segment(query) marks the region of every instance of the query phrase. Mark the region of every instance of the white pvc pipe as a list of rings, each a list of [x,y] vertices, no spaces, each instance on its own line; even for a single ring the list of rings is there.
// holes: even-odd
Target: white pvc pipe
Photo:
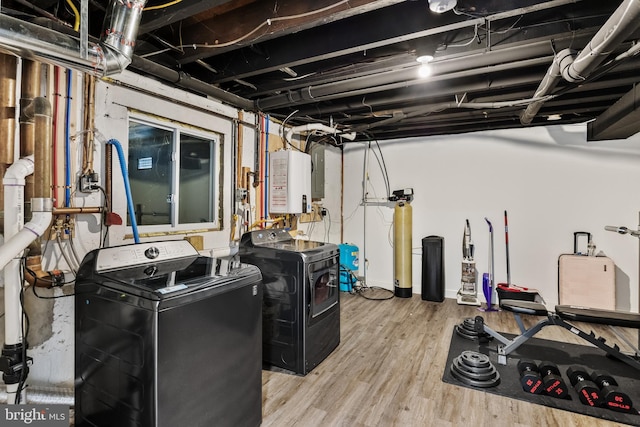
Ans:
[[[338,129],[319,123],[314,123],[293,127],[287,130],[285,137],[285,140],[290,143],[291,142],[291,138],[294,133],[299,133],[307,131],[318,131],[322,132],[326,134],[336,135],[353,141],[356,136],[356,132],[346,133],[342,133]]]
[[[6,170],[3,182],[5,196],[4,201],[4,211],[5,215],[4,219],[5,241],[6,243],[15,235],[19,232],[23,225],[24,217],[24,196],[25,178],[34,172],[34,156],[30,155],[15,162]],[[0,263],[0,270],[4,267],[6,263]]]
[[[584,80],[607,58],[611,51],[628,37],[639,27],[640,11],[640,0],[625,0],[614,12],[581,52],[576,56],[575,52],[570,49],[564,49],[558,53],[535,93],[534,98],[544,97],[552,91],[563,78],[569,82],[576,83]],[[522,124],[530,124],[546,100],[542,99],[533,102],[521,113],[520,120]],[[632,48],[630,54],[638,53]]]
[[[51,210],[40,212],[33,212],[33,217],[31,221],[26,224],[20,231],[11,238],[5,241],[5,244],[0,249],[0,268],[5,268],[13,258],[20,258],[21,252],[46,231],[51,222],[52,216]],[[6,268],[5,270],[5,284],[6,282]]]
[[[14,162],[7,170],[3,179],[3,183],[5,195],[4,204],[4,212],[5,242],[0,248],[0,269],[4,269],[5,340],[5,345],[13,345],[22,343],[22,308],[20,302],[20,294],[22,287],[22,282],[20,274],[21,265],[20,260],[21,253],[38,237],[43,234],[50,224],[52,217],[52,199],[32,199],[32,206],[33,216],[31,221],[23,226],[24,216],[24,196],[25,178],[34,172],[34,163],[32,155]],[[19,384],[7,384],[7,402],[15,402]]]

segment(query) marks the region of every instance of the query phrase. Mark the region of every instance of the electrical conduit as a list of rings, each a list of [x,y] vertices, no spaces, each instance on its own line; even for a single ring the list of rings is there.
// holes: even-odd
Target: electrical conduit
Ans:
[[[70,190],[71,186],[71,171],[70,173],[71,165],[70,131],[71,99],[72,75],[72,71],[69,69],[66,70],[66,87],[65,114],[65,147],[64,151],[65,155],[65,199],[64,207],[70,207],[70,200],[71,194]]]
[[[115,146],[118,156],[124,183],[128,210],[131,222],[132,230],[135,244],[140,243],[136,219],[132,197],[130,188],[130,184],[128,175],[124,153],[121,145],[119,141],[115,139],[111,139],[106,142],[109,144]]]
[[[265,120],[265,158],[264,173],[265,177],[264,184],[264,218],[267,219],[269,218],[269,129],[270,119],[269,115],[266,115]]]
[[[298,133],[312,131],[317,131],[332,135],[336,135],[353,141],[356,136],[356,132],[347,133],[343,133],[337,129],[320,123],[311,123],[309,124],[292,127],[286,132],[285,139],[286,143],[291,143],[291,138],[294,133]]]

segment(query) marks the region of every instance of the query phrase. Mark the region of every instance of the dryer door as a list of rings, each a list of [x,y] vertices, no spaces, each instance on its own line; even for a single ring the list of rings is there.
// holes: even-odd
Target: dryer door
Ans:
[[[338,303],[339,294],[338,269],[339,263],[338,256],[334,256],[328,259],[314,262],[307,265],[308,283],[310,287],[309,297],[310,314],[311,318],[317,317]]]

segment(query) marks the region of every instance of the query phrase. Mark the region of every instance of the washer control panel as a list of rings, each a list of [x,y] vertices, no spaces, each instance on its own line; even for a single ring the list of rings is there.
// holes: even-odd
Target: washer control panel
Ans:
[[[286,229],[266,229],[264,230],[253,231],[251,234],[251,239],[253,244],[260,244],[290,241],[294,239],[292,237]]]
[[[143,243],[138,244],[106,248],[100,249],[96,257],[96,271],[99,272],[134,266],[154,262],[158,262],[199,255],[198,251],[186,240],[178,240],[176,241],[167,241]]]

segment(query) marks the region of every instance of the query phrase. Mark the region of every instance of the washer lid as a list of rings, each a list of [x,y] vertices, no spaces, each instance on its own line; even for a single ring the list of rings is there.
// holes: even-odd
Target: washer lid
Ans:
[[[292,252],[300,252],[311,251],[331,244],[322,242],[299,239],[294,239],[286,229],[269,229],[267,230],[259,230],[246,233],[242,237],[240,244],[241,248],[248,248],[253,247],[268,248]]]
[[[159,301],[180,297],[198,298],[213,289],[223,290],[226,285],[248,281],[261,280],[260,271],[254,266],[242,264],[238,262],[229,263],[228,260],[199,256],[197,257],[185,258],[106,272],[97,274],[91,281],[97,281],[101,286],[121,292],[125,295],[134,295],[149,300]]]

